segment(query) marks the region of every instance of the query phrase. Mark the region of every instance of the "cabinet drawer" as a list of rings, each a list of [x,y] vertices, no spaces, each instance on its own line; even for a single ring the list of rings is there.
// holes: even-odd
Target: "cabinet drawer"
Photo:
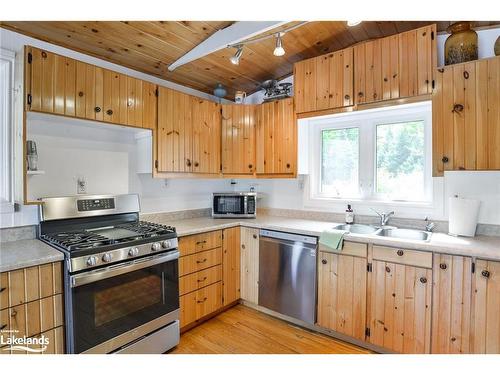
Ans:
[[[408,250],[399,248],[395,248],[379,246],[373,245],[373,259],[378,260],[409,265],[426,268],[432,268],[432,253],[413,250]]]
[[[318,249],[323,252],[334,253],[341,255],[347,255],[365,258],[367,257],[367,244],[358,243],[354,242],[344,241],[342,250],[339,252],[335,252],[324,246],[320,244]]]
[[[14,270],[0,274],[0,309],[4,309],[10,307],[26,303],[57,294],[62,293],[62,267],[61,262],[55,262],[27,268]]]
[[[179,293],[181,296],[216,282],[222,280],[222,265],[218,265],[198,272],[196,272],[179,278]]]
[[[181,328],[211,313],[216,311],[222,307],[222,282],[219,282],[193,292],[184,295],[180,297],[180,324]]]
[[[179,238],[179,248],[180,256],[188,255],[222,246],[222,231],[219,230],[210,232],[193,235]]]
[[[222,263],[222,249],[220,248],[210,250],[201,252],[191,255],[186,256],[179,258],[179,276],[182,276],[218,265]]]

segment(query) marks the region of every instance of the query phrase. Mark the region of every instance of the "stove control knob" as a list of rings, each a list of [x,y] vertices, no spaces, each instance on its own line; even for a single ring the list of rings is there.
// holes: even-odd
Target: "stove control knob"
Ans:
[[[171,241],[169,240],[163,240],[165,241],[161,241],[163,242],[161,243],[163,248],[167,249],[171,247]]]
[[[160,243],[156,242],[152,244],[151,249],[153,251],[158,251],[162,248],[161,247]]]
[[[112,259],[112,255],[109,253],[105,253],[102,257],[102,261],[106,263],[110,262]]]
[[[139,249],[136,247],[134,247],[129,250],[128,255],[131,257],[137,256],[139,253]]]
[[[86,262],[87,266],[92,267],[90,266],[95,266],[97,264],[97,260],[98,260],[96,256],[91,256],[87,258]]]

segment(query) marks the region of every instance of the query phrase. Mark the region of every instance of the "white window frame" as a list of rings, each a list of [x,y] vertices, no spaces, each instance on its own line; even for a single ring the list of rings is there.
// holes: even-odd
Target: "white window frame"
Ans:
[[[14,138],[15,134],[14,127],[14,78],[15,52],[0,48],[0,80],[1,90],[6,90],[8,93],[4,101],[0,102],[1,139],[0,150],[2,154],[0,160],[0,168],[3,176],[1,182],[3,185],[0,190],[0,214],[14,211]]]
[[[310,175],[308,188],[306,192],[306,205],[311,206],[317,206],[331,202],[338,203],[358,202],[388,204],[394,204],[419,207],[431,207],[433,202],[432,175],[432,109],[430,101],[424,102],[338,114],[309,120],[309,127],[308,131],[310,152],[309,157],[309,169]],[[421,201],[403,200],[390,200],[380,194],[376,194],[376,126],[379,125],[413,121],[424,121],[424,182],[425,200]],[[358,195],[353,197],[333,197],[320,192],[322,143],[321,134],[323,130],[352,128],[359,127],[359,166],[358,170],[359,190]]]

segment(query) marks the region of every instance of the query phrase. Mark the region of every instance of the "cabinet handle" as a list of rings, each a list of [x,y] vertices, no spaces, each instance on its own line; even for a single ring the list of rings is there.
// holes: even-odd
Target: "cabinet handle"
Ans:
[[[199,166],[199,163],[198,162],[194,162],[194,166],[197,167]]]
[[[363,92],[358,92],[358,96],[361,97],[363,97]]]
[[[207,297],[206,297],[202,300],[197,300],[197,303],[204,303],[207,299]]]
[[[249,164],[248,167],[250,169],[252,169],[253,165],[251,164]]]
[[[207,258],[204,259],[200,261],[199,259],[196,263],[198,264],[201,264],[206,262],[207,260]]]
[[[454,104],[452,112],[457,113],[459,113],[463,111],[464,107],[462,104]]]
[[[398,256],[403,256],[404,255],[404,251],[402,250],[398,250],[397,253]]]
[[[204,279],[198,279],[197,281],[198,283],[203,282],[208,279],[207,278],[207,277],[202,278]]]
[[[464,78],[467,79],[469,78],[469,74],[468,71],[464,71],[463,74]]]
[[[6,287],[1,287],[0,289],[0,293],[6,290]]]
[[[385,81],[383,82],[388,82],[388,78],[386,77],[385,76],[383,80]]]
[[[189,168],[192,164],[191,161],[189,160],[191,159],[186,159],[186,164]]]
[[[377,93],[373,93],[373,98],[376,99],[377,97]]]
[[[486,270],[483,270],[481,273],[482,276],[486,278],[489,278],[490,276],[490,272]]]
[[[43,50],[41,54],[42,58],[47,58],[47,53],[44,51]]]
[[[241,247],[243,249],[245,249],[246,248],[245,244],[242,244]]]
[[[446,270],[447,268],[447,264],[443,263],[441,263],[439,267],[441,268],[439,269]]]
[[[84,96],[84,92],[80,91],[79,91],[78,95],[79,97],[83,97]]]
[[[443,156],[442,158],[442,162],[444,163],[448,163],[449,162],[449,158],[447,156]]]
[[[286,165],[286,169],[287,167],[289,169],[291,165],[289,164],[291,163],[287,163]]]
[[[11,317],[13,317],[17,316],[17,311],[15,310],[14,309],[11,313]]]
[[[349,100],[350,99],[350,95],[345,94],[347,95],[344,96],[345,100]]]
[[[420,282],[424,284],[427,283],[427,278],[425,277],[421,277],[420,280]]]
[[[7,326],[7,324],[2,324],[4,325],[0,326],[0,331],[5,329]]]
[[[196,244],[197,245],[204,244],[208,242],[205,240],[201,241],[197,241]]]
[[[113,110],[109,109],[106,111],[106,114],[111,116],[113,114]]]
[[[101,108],[100,107],[96,107],[95,106],[94,111],[97,113],[101,112]]]
[[[391,270],[387,265],[385,269],[387,273],[391,272]]]
[[[327,260],[323,259],[322,260],[322,264],[327,264]]]
[[[253,238],[256,239],[257,239],[257,235],[255,234],[253,234]]]

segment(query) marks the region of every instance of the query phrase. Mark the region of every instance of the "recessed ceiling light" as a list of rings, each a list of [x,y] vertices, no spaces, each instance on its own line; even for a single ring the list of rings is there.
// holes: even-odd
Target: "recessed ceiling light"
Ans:
[[[360,24],[363,21],[357,21],[351,20],[353,21],[347,21],[347,25],[350,27],[352,27]]]
[[[235,55],[230,58],[230,62],[235,65],[239,65],[240,60],[243,50],[243,46],[238,46]]]
[[[285,53],[285,51],[283,47],[282,42],[281,34],[279,33],[278,32],[276,39],[276,46],[273,52],[274,55],[277,56],[283,56]]]

